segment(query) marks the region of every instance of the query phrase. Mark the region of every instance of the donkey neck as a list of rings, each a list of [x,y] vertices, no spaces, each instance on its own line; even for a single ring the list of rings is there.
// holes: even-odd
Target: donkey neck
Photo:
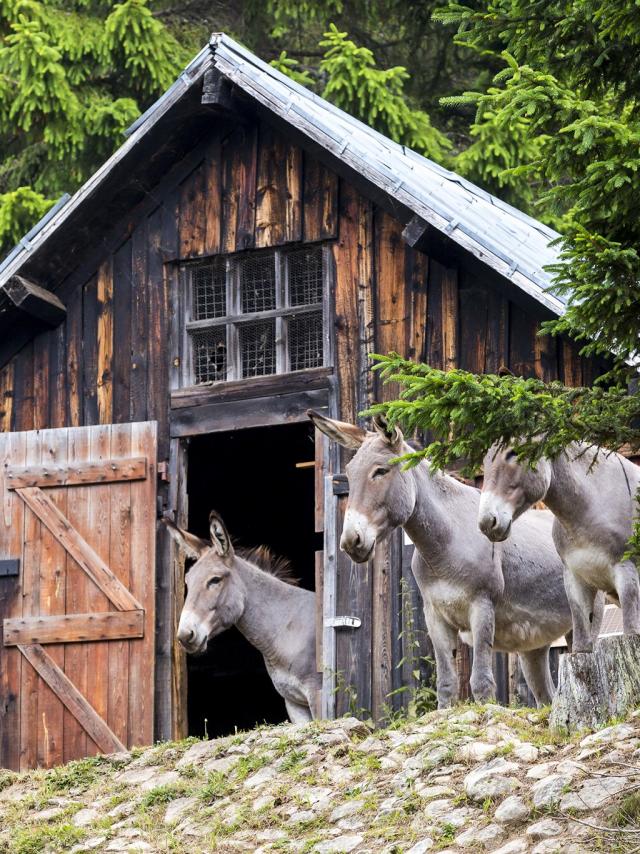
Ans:
[[[423,560],[433,572],[437,572],[437,568],[442,562],[442,556],[449,552],[455,536],[454,525],[458,528],[466,523],[456,505],[455,518],[451,511],[454,503],[459,504],[459,494],[466,487],[447,475],[439,472],[431,474],[426,463],[422,463],[410,470],[416,486],[416,499],[412,515],[403,527],[418,550]],[[464,513],[464,506],[459,509]]]
[[[588,501],[585,491],[584,475],[591,458],[570,459],[568,455],[572,451],[568,449],[550,462],[550,470],[551,474],[549,486],[543,500],[548,507],[566,529],[571,530],[574,526],[575,521],[581,519]]]
[[[243,613],[236,623],[238,629],[249,642],[258,649],[270,664],[276,665],[280,662],[282,655],[278,642],[282,635],[283,626],[296,611],[292,608],[289,614],[290,603],[300,592],[299,588],[285,582],[254,566],[248,561],[238,560],[234,569],[239,574],[245,589],[245,597]]]

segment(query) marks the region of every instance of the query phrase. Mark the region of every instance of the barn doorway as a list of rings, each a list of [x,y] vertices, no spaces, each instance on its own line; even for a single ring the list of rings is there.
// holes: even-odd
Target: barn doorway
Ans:
[[[203,537],[208,536],[208,516],[211,509],[216,509],[224,520],[236,546],[268,545],[275,554],[288,557],[303,588],[313,590],[315,583],[315,551],[322,548],[322,535],[314,532],[315,485],[314,480],[314,430],[309,422],[202,435],[192,438],[189,445],[187,482],[190,531]],[[264,723],[276,723],[288,720],[283,700],[273,687],[259,652],[247,642],[237,629],[233,628],[211,641],[204,656],[187,658],[188,684],[188,735],[216,737]]]

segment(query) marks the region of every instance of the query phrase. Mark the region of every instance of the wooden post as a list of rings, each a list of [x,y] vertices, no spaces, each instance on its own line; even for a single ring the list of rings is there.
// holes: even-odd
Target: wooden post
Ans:
[[[628,711],[640,705],[640,636],[616,636],[602,639],[592,653],[580,653],[566,654],[560,658],[557,691],[553,701],[550,722],[551,728],[574,732],[583,729],[592,729],[602,725],[614,717],[624,716]]]

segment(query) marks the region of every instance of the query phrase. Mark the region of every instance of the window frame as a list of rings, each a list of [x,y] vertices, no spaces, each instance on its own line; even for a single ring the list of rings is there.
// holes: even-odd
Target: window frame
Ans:
[[[333,286],[333,264],[330,244],[324,242],[257,249],[223,255],[225,266],[226,298],[226,316],[201,320],[194,320],[194,285],[193,272],[199,267],[212,263],[221,256],[206,256],[189,260],[180,266],[181,291],[184,296],[182,377],[183,385],[197,387],[234,381],[250,382],[259,378],[316,369],[312,368],[291,369],[288,340],[288,318],[321,312],[323,356],[321,367],[330,366],[329,304]],[[255,253],[270,253],[274,255],[276,309],[244,314],[241,309],[240,264],[236,261]],[[240,329],[244,323],[275,319],[275,346],[276,368],[274,373],[242,376],[242,357],[240,343]],[[319,302],[297,306],[289,306],[289,266],[285,258],[296,251],[320,247],[322,262],[322,298]],[[226,327],[226,375],[224,379],[198,381],[194,363],[193,332],[215,328]]]

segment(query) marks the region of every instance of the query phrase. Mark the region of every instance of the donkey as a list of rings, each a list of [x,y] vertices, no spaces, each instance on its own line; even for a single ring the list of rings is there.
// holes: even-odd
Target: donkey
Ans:
[[[547,658],[550,644],[571,629],[571,613],[564,588],[562,564],[552,543],[552,514],[534,510],[515,526],[513,542],[496,550],[476,528],[480,491],[442,473],[432,474],[424,463],[408,470],[392,463],[393,459],[412,450],[396,426],[390,431],[383,419],[374,420],[375,433],[310,411],[315,426],[340,445],[358,451],[346,467],[349,484],[349,495],[340,546],[357,564],[370,560],[378,541],[400,525],[415,545],[411,567],[422,595],[426,622],[436,658],[438,706],[442,708],[453,704],[459,696],[455,657],[458,635],[474,649],[470,685],[475,700],[484,701],[495,696],[492,662],[492,650],[518,651],[525,678],[539,706],[550,702],[554,689]]]
[[[274,559],[267,547],[235,552],[225,525],[219,515],[212,511],[210,515],[210,543],[183,530],[165,518],[165,523],[172,537],[195,562],[186,575],[187,595],[179,621],[178,638],[188,653],[201,654],[205,651],[209,640],[234,625],[262,653],[267,671],[276,690],[283,697],[290,720],[297,724],[316,718],[316,693],[320,687],[320,678],[316,667],[315,636],[315,593],[296,587],[287,560]]]
[[[485,459],[483,488],[477,521],[483,533],[493,542],[503,541],[510,535],[513,521],[535,502],[543,500],[555,516],[552,538],[567,570],[565,577],[573,618],[573,651],[590,652],[593,648],[592,623],[597,590],[604,591],[621,605],[624,634],[640,634],[640,585],[635,565],[623,557],[630,536],[637,507],[635,498],[640,486],[640,469],[616,453],[576,442],[554,459],[542,459],[533,469],[518,462],[516,453],[512,448],[490,449]]]

